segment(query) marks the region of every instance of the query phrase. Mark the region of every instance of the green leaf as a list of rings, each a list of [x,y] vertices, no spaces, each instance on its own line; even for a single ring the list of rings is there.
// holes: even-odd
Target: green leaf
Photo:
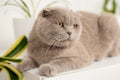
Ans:
[[[27,39],[23,34],[11,47],[3,56],[4,57],[9,57],[16,58],[20,55],[21,55],[24,50],[26,49],[28,42],[27,43]]]
[[[0,62],[9,61],[19,63],[23,60],[20,59],[16,59],[5,57],[0,57]]]
[[[0,68],[6,70],[6,71],[8,75],[10,80],[22,80],[23,79],[23,75],[15,68],[12,66],[12,65],[0,62]]]
[[[4,67],[8,73],[9,77],[10,80],[19,80],[17,75],[12,71],[8,68],[6,67]]]
[[[21,2],[24,6],[25,7],[29,10],[29,9],[27,5],[24,1],[25,0],[20,0]]]
[[[110,9],[108,9],[107,6],[110,0],[105,0],[104,3],[103,7],[103,11],[113,13],[113,14],[116,13],[117,5],[117,4],[116,0],[112,0],[112,6],[111,4],[112,8]]]
[[[30,11],[27,5],[24,1],[20,2],[23,4],[19,4],[21,3],[16,0],[14,2],[10,1],[6,1],[4,5],[5,6],[13,6],[18,8],[23,11],[23,12],[27,14],[28,17],[31,17]]]
[[[23,12],[29,17],[31,17],[30,11],[27,5],[23,0],[21,3],[21,0],[20,1],[16,0],[14,1],[17,5],[18,3],[18,5]]]
[[[31,13],[28,7],[28,5],[23,1],[25,0],[20,0],[23,5],[23,8],[22,9],[27,13],[29,17],[31,17]]]

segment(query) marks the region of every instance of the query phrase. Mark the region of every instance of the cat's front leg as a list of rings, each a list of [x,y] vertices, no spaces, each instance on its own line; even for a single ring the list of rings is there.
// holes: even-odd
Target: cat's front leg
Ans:
[[[37,66],[37,64],[31,57],[27,56],[28,57],[25,57],[21,63],[16,66],[17,69],[22,72],[29,70]]]
[[[66,58],[61,58],[48,62],[50,63],[43,64],[39,66],[39,74],[43,76],[53,76],[61,72],[63,72],[76,69],[81,68],[91,63],[92,61],[92,59],[87,60],[89,59],[81,59],[78,57],[72,57],[68,58],[70,57],[64,57]]]

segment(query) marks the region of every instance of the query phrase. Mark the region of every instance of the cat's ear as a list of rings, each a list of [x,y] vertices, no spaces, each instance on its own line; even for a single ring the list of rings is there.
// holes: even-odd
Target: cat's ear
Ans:
[[[44,9],[41,14],[42,17],[48,17],[52,15],[53,10],[48,9]]]

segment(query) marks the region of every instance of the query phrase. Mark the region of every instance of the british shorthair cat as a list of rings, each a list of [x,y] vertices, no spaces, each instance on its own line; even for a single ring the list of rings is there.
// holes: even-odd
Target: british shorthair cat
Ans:
[[[90,64],[96,60],[97,61],[102,59],[105,57],[110,56],[114,56],[118,55],[120,46],[120,33],[119,26],[117,22],[117,21],[113,15],[108,13],[104,13],[100,15],[92,14],[94,13],[84,12],[75,12],[69,9],[51,7],[53,8],[47,8],[41,11],[34,25],[29,37],[28,48],[28,53],[23,60],[17,67],[21,72],[32,69],[36,67],[38,67],[39,73],[40,75],[45,76],[53,76],[61,72],[77,69],[84,67]]]

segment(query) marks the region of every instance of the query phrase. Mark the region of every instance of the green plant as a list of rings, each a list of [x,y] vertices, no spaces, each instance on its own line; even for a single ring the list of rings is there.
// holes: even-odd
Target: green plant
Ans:
[[[43,1],[43,0],[37,0],[37,4],[35,4],[35,0],[8,0],[4,3],[4,6],[13,6],[18,8],[24,12],[24,15],[26,15],[26,17],[32,18],[31,17],[35,17],[37,13],[38,8],[40,6],[41,1]],[[54,0],[46,5],[46,7],[56,4],[56,3],[61,3],[68,7],[69,3],[67,0]],[[26,1],[28,1],[30,4],[27,4],[27,2]],[[45,0],[44,0],[45,1]]]
[[[108,4],[111,0],[104,0],[103,11],[115,14],[118,6],[117,5],[117,4],[116,0],[112,0],[112,6],[111,4],[112,8],[110,9],[109,10],[107,6]]]
[[[23,51],[24,51],[27,46],[28,42],[27,43],[27,38],[23,35],[16,41],[15,45],[14,43],[13,45],[4,55],[0,57],[0,73],[3,69],[4,70],[8,73],[9,77],[9,80],[23,80],[23,76],[22,73],[17,70],[11,63],[11,62],[18,63],[19,63],[23,60],[19,59],[15,59],[20,55],[21,55]]]

